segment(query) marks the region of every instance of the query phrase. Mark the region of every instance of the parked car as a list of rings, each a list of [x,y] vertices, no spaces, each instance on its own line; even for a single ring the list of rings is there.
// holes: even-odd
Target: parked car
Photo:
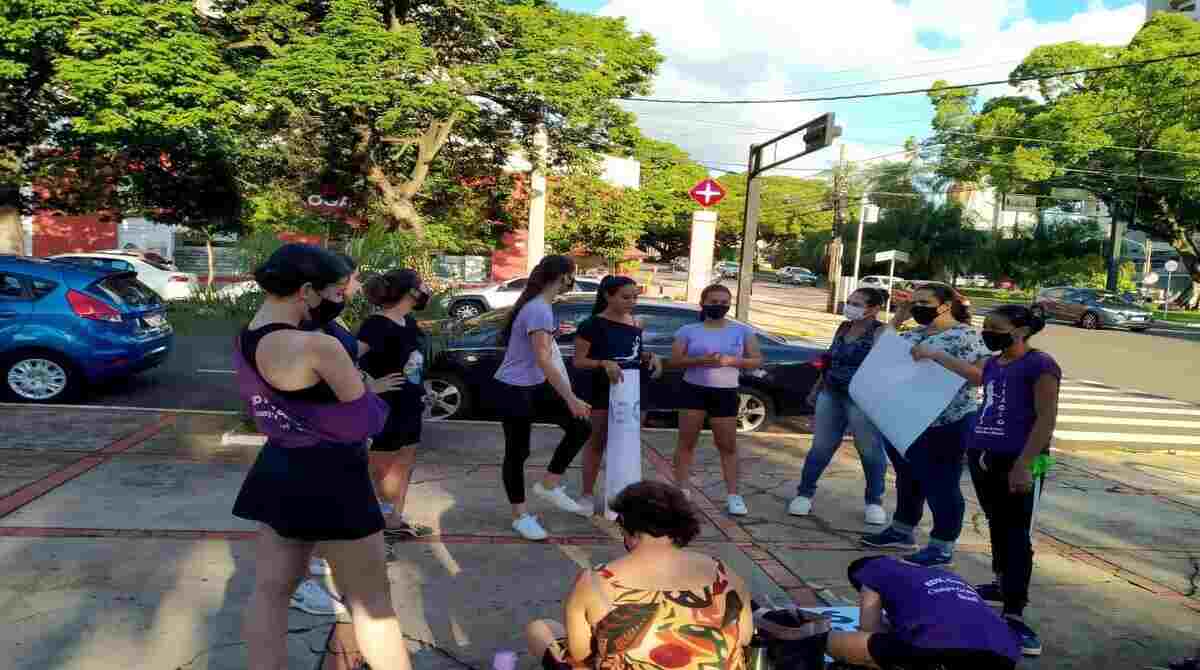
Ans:
[[[713,273],[714,277],[719,279],[730,278],[736,279],[739,274],[740,267],[738,263],[730,261],[725,261],[715,264]]]
[[[493,310],[513,306],[528,283],[528,277],[518,277],[507,281],[487,286],[483,288],[459,291],[441,300],[453,318],[462,319],[469,319]],[[575,277],[575,279],[575,288],[569,295],[586,295],[593,299],[601,281],[596,278]]]
[[[956,278],[955,285],[968,288],[986,288],[990,286],[990,281],[985,275],[979,274],[962,276]]]
[[[198,278],[195,274],[179,272],[170,265],[162,264],[147,257],[143,253],[115,251],[117,252],[94,252],[61,254],[52,258],[91,267],[110,272],[134,272],[139,279],[167,301],[189,298],[199,286]]]
[[[906,281],[898,277],[891,277],[879,275],[863,276],[859,281],[858,286],[864,288],[875,288],[887,291],[893,282],[901,282]]]
[[[432,402],[429,418],[444,419],[493,414],[492,403],[485,401],[484,395],[504,355],[504,348],[498,344],[498,335],[509,313],[506,308],[449,325],[445,347],[433,354],[425,385]],[[755,328],[766,362],[762,369],[742,371],[738,425],[740,432],[754,432],[770,424],[777,417],[811,413],[805,401],[823,366],[823,349],[793,344]],[[644,324],[643,347],[665,358],[669,357],[675,333],[681,326],[697,322],[699,313],[696,307],[664,301],[644,300],[637,305],[634,316]],[[591,301],[581,297],[559,300],[554,306],[555,316],[560,324],[557,339],[574,387],[585,399],[591,388],[586,371],[576,370],[573,365],[575,328],[591,314]],[[678,411],[677,399],[681,396],[683,370],[667,370],[662,378],[651,382],[643,406],[656,411]]]
[[[1126,328],[1134,332],[1143,332],[1154,325],[1153,311],[1120,295],[1090,288],[1066,287],[1053,287],[1040,291],[1031,308],[1036,313],[1046,319],[1067,321],[1086,329],[1095,330],[1108,327],[1117,328]]]
[[[791,266],[787,266],[778,271],[779,281],[783,283],[792,284],[803,286],[816,286],[819,280],[817,275],[807,268]]]
[[[0,390],[8,398],[22,402],[48,403],[61,402],[78,394],[89,384],[150,369],[165,361],[173,345],[174,332],[165,317],[165,307],[160,297],[132,272],[116,272],[65,262],[0,254]]]
[[[966,307],[971,307],[971,302],[969,298],[961,294],[958,290],[943,282],[927,280],[898,280],[893,284],[892,295],[893,302],[907,302],[911,300],[914,292],[921,288],[935,285],[939,285],[950,289]]]
[[[179,270],[173,259],[166,258],[156,252],[147,250],[129,248],[131,249],[124,249],[97,250],[97,253],[112,254],[130,256],[142,259],[161,267],[171,270]]]

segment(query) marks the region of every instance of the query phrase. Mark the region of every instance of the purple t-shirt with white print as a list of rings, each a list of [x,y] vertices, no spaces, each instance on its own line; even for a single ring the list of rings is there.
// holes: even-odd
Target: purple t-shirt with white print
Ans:
[[[1005,365],[995,356],[987,360],[983,372],[983,402],[978,412],[971,443],[973,448],[1006,455],[1016,455],[1023,451],[1037,417],[1035,402],[1035,385],[1044,374],[1050,374],[1061,382],[1061,370],[1053,358],[1044,352],[1030,351],[1020,358]]]
[[[865,586],[879,593],[894,635],[915,647],[934,650],[967,650],[990,651],[1017,661],[1021,656],[1015,633],[1001,618],[999,614],[986,604],[972,587],[958,576],[948,571],[909,564],[890,557],[883,557],[866,563],[854,576]]]

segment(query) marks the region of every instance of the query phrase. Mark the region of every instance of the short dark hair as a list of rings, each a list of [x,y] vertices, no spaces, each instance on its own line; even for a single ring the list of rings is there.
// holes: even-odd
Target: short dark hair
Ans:
[[[868,306],[875,307],[881,306],[886,302],[888,294],[882,289],[871,287],[862,287],[855,290],[854,292],[862,295]]]
[[[729,295],[732,300],[732,291],[727,287],[719,283],[710,285],[703,289],[700,295],[700,303],[703,304],[710,294],[714,292],[724,292]]]
[[[695,510],[679,488],[667,483],[647,480],[630,485],[620,492],[610,505],[610,509],[618,515],[618,523],[628,535],[646,534],[655,537],[669,537],[676,546],[685,547],[700,533],[700,525]]]
[[[1015,328],[1025,327],[1029,329],[1027,339],[1043,330],[1046,324],[1044,318],[1035,314],[1029,307],[1022,305],[1008,304],[997,307],[990,312],[989,316],[998,316],[1006,320]]]
[[[399,269],[371,277],[365,284],[363,288],[364,295],[370,304],[380,307],[389,307],[399,302],[422,284],[420,277],[416,271],[409,269]]]
[[[255,281],[266,293],[280,297],[295,295],[305,284],[311,284],[314,289],[319,291],[353,274],[353,270],[333,252],[317,246],[298,243],[289,243],[280,247],[260,266],[254,272]]]
[[[887,556],[877,555],[860,558],[850,563],[847,569],[847,577],[855,591],[861,591],[863,584],[857,577],[857,573],[868,563],[874,560],[888,558]]]

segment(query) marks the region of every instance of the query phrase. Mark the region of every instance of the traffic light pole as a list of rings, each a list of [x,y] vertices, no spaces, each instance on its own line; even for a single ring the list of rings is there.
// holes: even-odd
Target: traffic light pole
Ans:
[[[758,222],[761,205],[761,184],[757,178],[767,171],[829,146],[841,133],[841,128],[836,127],[834,114],[828,113],[760,144],[751,144],[749,153],[748,168],[746,175],[747,183],[743,234],[735,315],[740,321],[748,322],[758,237]],[[799,133],[804,133],[805,150],[767,165],[762,165],[762,156],[765,149]]]

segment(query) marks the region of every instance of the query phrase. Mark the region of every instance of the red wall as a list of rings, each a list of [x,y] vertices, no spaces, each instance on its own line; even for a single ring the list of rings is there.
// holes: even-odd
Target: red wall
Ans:
[[[527,249],[526,244],[528,233],[525,229],[511,232],[504,233],[501,238],[501,248],[492,252],[492,279],[496,281],[503,281],[527,274],[526,269]]]
[[[33,229],[32,252],[34,257],[45,257],[64,253],[103,250],[117,248],[117,221],[115,216],[105,213],[76,216],[53,216],[46,212],[37,212],[33,218]]]

